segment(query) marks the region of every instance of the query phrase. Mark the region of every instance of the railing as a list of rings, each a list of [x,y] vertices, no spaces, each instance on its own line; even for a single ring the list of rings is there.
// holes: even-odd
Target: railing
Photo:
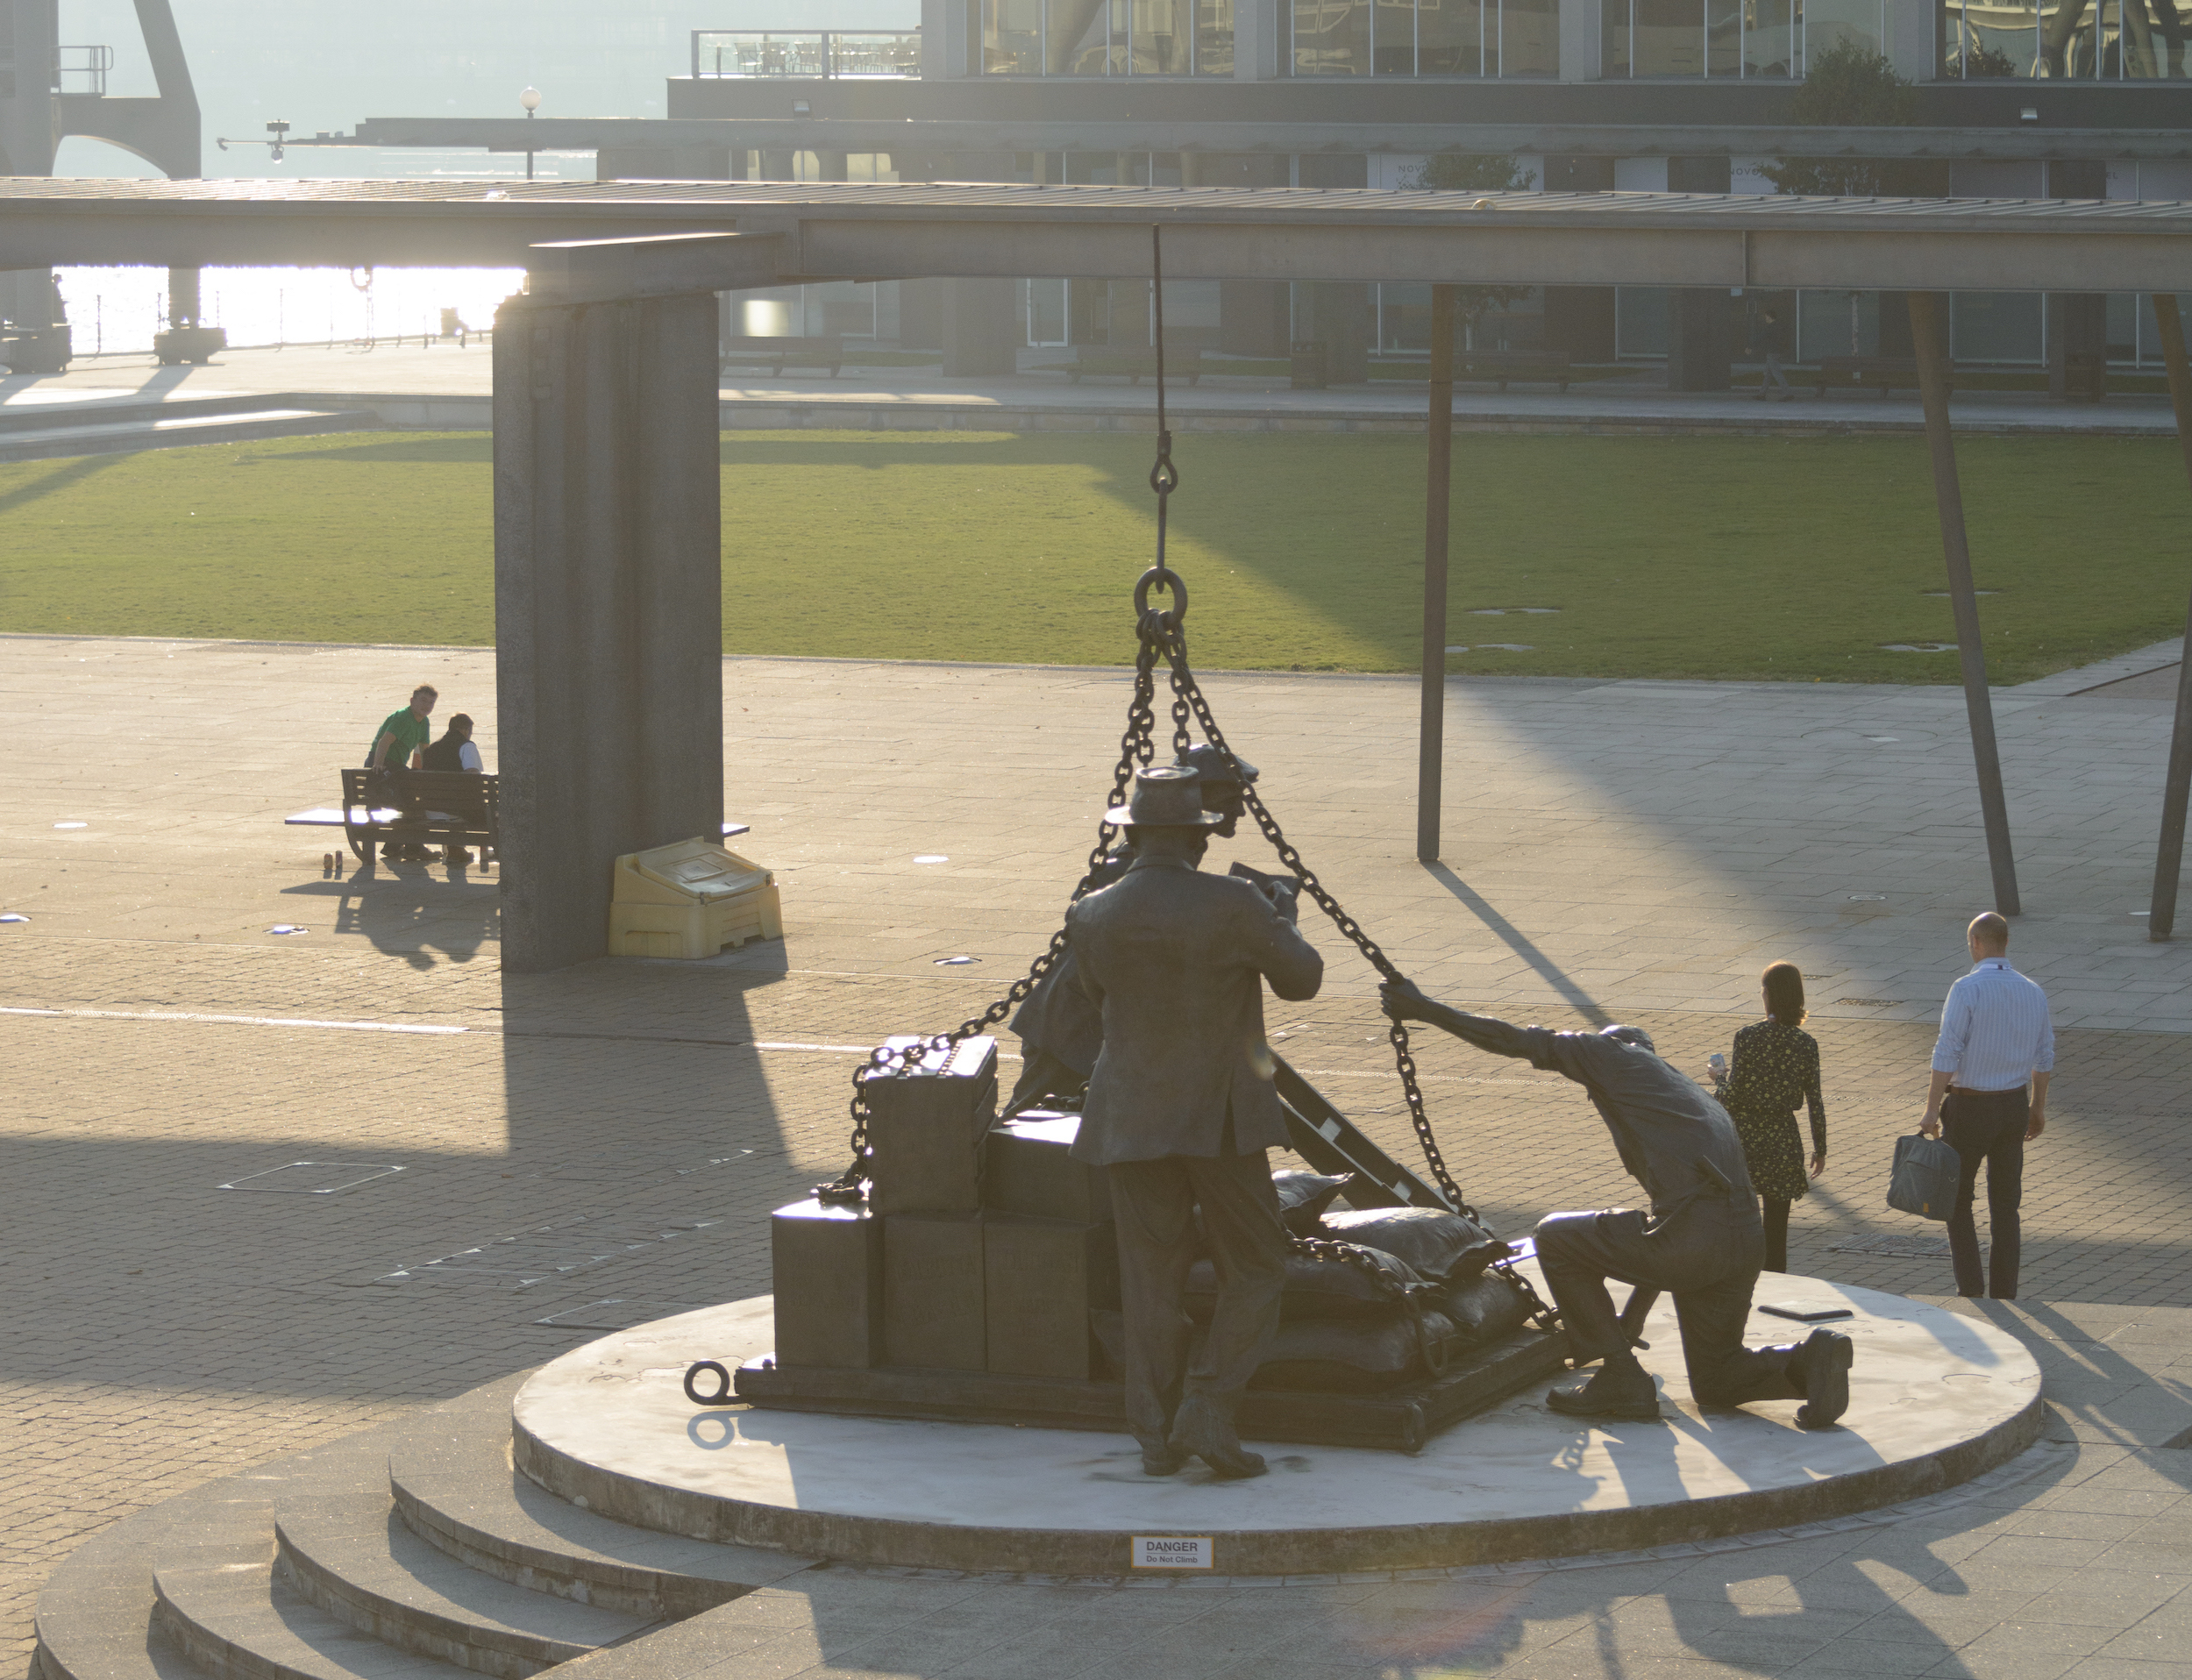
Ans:
[[[692,31],[692,74],[694,77],[815,79],[879,77],[918,77],[921,73],[921,32],[732,32]]]
[[[113,66],[113,48],[103,45],[60,46],[54,48],[54,90],[60,93],[103,96],[106,94],[108,74]]]

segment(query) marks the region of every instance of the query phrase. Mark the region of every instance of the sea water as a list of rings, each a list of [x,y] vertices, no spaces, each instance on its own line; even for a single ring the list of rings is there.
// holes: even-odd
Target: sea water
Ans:
[[[208,268],[200,274],[200,323],[225,329],[231,347],[367,345],[441,336],[444,310],[453,310],[462,328],[477,331],[490,327],[499,303],[517,290],[524,272],[518,268]],[[146,267],[77,267],[55,273],[76,359],[150,352],[155,333],[168,325],[167,271]]]

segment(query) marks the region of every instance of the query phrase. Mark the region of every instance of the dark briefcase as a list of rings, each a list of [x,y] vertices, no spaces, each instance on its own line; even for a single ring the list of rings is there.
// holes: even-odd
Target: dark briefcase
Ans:
[[[1934,1221],[1947,1221],[1954,1208],[1960,1177],[1960,1158],[1955,1150],[1941,1140],[1911,1134],[1897,1140],[1887,1202],[1893,1209]]]

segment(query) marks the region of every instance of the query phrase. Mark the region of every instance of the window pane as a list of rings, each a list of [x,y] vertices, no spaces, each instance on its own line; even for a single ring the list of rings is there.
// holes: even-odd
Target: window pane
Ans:
[[[1786,77],[1792,75],[1796,57],[1790,0],[1745,0],[1744,75],[1750,76]]]
[[[1622,287],[1616,293],[1616,354],[1619,358],[1666,356],[1668,350],[1668,292],[1665,288]]]
[[[1864,51],[1879,53],[1884,50],[1881,0],[1807,0],[1804,7],[1804,51],[1809,57],[1816,57],[1842,40],[1852,41]]]
[[[1189,9],[1193,0],[1121,0],[1121,9],[1130,11],[1132,20],[1131,72],[1139,75],[1186,75],[1190,68]]]
[[[2039,363],[2044,359],[2042,323],[2044,299],[2039,294],[1959,293],[1952,295],[1952,354],[1956,360]]]
[[[2091,80],[2095,73],[2095,23],[2098,7],[2086,0],[2055,0],[2045,10],[2039,51],[2045,74],[2052,77],[2074,76]]]
[[[2183,79],[2187,77],[2187,35],[2192,32],[2192,0],[2181,6],[2170,0],[2122,0],[2120,61],[2124,77],[2141,79]]]
[[[1879,354],[1878,293],[1832,290],[1810,290],[1798,293],[1797,349],[1799,360],[1814,360],[1822,356],[1865,356]]]
[[[1297,75],[1367,75],[1370,68],[1370,5],[1363,0],[1293,0],[1293,36],[1294,69]]]
[[[1194,73],[1199,75],[1231,76],[1234,72],[1234,0],[1196,0],[1196,36]]]
[[[1484,22],[1481,0],[1420,0],[1418,14],[1419,46],[1419,74],[1428,76],[1474,76],[1484,73],[1484,67],[1480,56],[1480,32]]]
[[[1504,77],[1556,76],[1559,71],[1557,0],[1505,0],[1498,11],[1487,18],[1487,24],[1498,27],[1498,73]],[[1487,61],[1492,58],[1488,39]]]
[[[1414,0],[1373,0],[1372,11],[1375,36],[1373,46],[1375,73],[1381,75],[1412,76],[1416,74],[1414,54]]]
[[[1944,31],[1945,75],[1970,80],[2031,75],[2037,60],[2036,15],[2032,5],[2023,0],[1945,0]]]
[[[1608,79],[1629,76],[1632,73],[1630,60],[1630,0],[1602,0],[1602,75]]]
[[[1040,48],[1043,0],[983,0],[982,71],[986,74],[1012,75],[1036,75],[1041,73]]]
[[[1101,75],[1107,73],[1109,56],[1109,0],[1049,0],[1046,74],[1069,75]]]
[[[1742,0],[1706,0],[1706,40],[1707,74],[1713,76],[1735,76],[1741,73],[1741,23]]]
[[[1634,0],[1634,76],[1697,76],[1704,74],[1704,0]]]

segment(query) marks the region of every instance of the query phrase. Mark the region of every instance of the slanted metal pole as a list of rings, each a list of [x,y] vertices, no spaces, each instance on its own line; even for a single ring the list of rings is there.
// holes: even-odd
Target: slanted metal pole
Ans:
[[[2192,658],[2181,662],[2170,754],[2167,771],[2160,839],[2149,920],[2149,940],[2165,940],[2171,936],[2177,901],[2186,826],[2188,792],[2192,790]],[[2152,295],[2176,424],[2188,478],[2192,478],[2192,371],[2188,370],[2185,340],[2175,295],[2156,294]],[[2192,642],[2192,611],[2188,612],[2187,637]]]
[[[1951,599],[1957,631],[1964,687],[1994,890],[1994,908],[2007,917],[2021,914],[1950,421],[1945,375],[1948,359],[1939,293],[1911,291],[1908,302]]]
[[[1452,434],[1453,355],[1455,288],[1450,285],[1433,285],[1427,427],[1428,442],[1420,741],[1418,855],[1420,861],[1435,862],[1440,855],[1448,619],[1448,537]]]

